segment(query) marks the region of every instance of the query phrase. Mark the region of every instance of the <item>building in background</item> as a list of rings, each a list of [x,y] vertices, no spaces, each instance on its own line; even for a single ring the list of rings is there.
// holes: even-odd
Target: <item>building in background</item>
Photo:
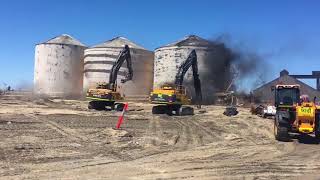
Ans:
[[[290,75],[288,71],[284,70],[280,72],[280,77],[270,82],[265,84],[258,88],[254,90],[253,90],[252,94],[254,98],[255,101],[261,103],[268,103],[273,104],[274,102],[274,92],[271,91],[272,87],[274,87],[278,84],[290,85],[295,84],[299,84],[300,86],[300,90],[301,94],[305,94],[309,96],[312,100],[314,96],[315,97],[319,98],[320,96],[320,91],[317,90],[303,82],[297,79],[296,77],[302,77],[302,75]]]

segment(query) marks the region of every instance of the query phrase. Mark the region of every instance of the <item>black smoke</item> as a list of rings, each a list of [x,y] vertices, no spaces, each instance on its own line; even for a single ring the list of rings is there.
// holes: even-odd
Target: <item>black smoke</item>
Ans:
[[[212,104],[215,100],[216,96],[214,95],[217,93],[229,91],[234,91],[240,93],[249,93],[253,89],[265,82],[265,78],[268,71],[268,66],[265,62],[262,56],[255,51],[245,47],[243,44],[244,43],[236,44],[230,41],[230,38],[225,38],[221,36],[212,40],[209,48],[205,51],[205,55],[203,61],[205,66],[198,68],[203,68],[199,73],[202,87],[203,101],[204,104]],[[191,81],[186,81],[187,86],[192,86],[193,82]],[[194,91],[191,87],[193,96],[194,98]],[[198,59],[201,58],[199,53],[198,55]]]
[[[269,73],[269,64],[265,61],[265,57],[258,53],[257,49],[248,47],[245,42],[236,42],[232,40],[233,38],[229,35],[222,35],[211,42],[213,43],[223,44],[228,51],[224,51],[230,54],[229,55],[230,59],[226,60],[230,62],[229,78],[230,77],[229,81],[233,81],[233,90],[239,92],[243,93],[247,93],[261,85],[265,83],[267,76]]]

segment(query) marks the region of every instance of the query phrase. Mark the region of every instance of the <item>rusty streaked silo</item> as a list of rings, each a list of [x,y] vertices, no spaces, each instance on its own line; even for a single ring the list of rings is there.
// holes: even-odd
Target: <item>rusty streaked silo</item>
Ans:
[[[194,49],[196,50],[198,61],[198,69],[201,82],[202,86],[203,98],[207,103],[212,103],[214,100],[214,93],[218,91],[224,91],[230,82],[229,76],[230,70],[230,62],[227,56],[228,54],[227,50],[222,43],[215,43],[194,35],[190,35],[176,42],[160,47],[155,50],[154,71],[154,88],[158,88],[165,83],[174,83],[175,77],[182,62],[186,60],[190,52]],[[195,99],[193,84],[192,68],[190,67],[185,76],[185,84],[192,93]]]
[[[125,45],[128,45],[130,49],[132,62],[133,73],[133,77],[132,81],[128,81],[125,83],[121,83],[121,79],[124,79],[127,72],[128,72],[126,63],[123,64],[119,71],[117,79],[117,85],[120,92],[123,96],[128,97],[143,96],[147,96],[152,88],[153,78],[153,63],[154,53],[151,51],[149,51],[123,37],[117,37],[100,44],[99,44],[85,50],[84,57],[84,84],[83,88],[85,92],[90,88],[94,88],[98,82],[108,82],[111,69],[119,54]]]
[[[36,45],[35,50],[35,58],[34,81],[34,94],[39,95],[50,96],[66,98],[78,98],[82,96],[83,76],[83,57],[84,51],[86,47],[80,42],[69,35],[63,34],[47,41],[43,43]]]

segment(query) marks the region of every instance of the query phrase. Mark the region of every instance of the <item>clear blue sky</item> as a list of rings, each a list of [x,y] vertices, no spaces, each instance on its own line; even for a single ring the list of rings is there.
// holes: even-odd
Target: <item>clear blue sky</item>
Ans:
[[[122,0],[118,1],[114,0],[68,0],[3,0],[1,2],[0,25],[0,87],[3,82],[16,86],[22,83],[32,83],[34,66],[34,45],[56,36],[65,33],[73,36],[89,46],[99,43],[117,36],[123,36],[151,50],[181,38],[189,34],[195,34],[207,38],[213,38],[218,35],[228,33],[231,37],[232,41],[259,53],[271,67],[268,75],[268,80],[277,77],[280,70],[285,68],[294,73],[310,74],[312,70],[320,70],[320,10],[320,1],[314,0],[281,0],[257,1],[241,0],[199,0],[195,1],[179,0],[153,0]]]

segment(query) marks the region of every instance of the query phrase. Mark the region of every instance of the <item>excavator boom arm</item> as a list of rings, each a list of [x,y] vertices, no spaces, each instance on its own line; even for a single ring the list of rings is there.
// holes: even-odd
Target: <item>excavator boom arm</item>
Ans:
[[[201,83],[198,72],[197,57],[196,51],[194,50],[192,50],[187,59],[183,62],[181,66],[179,67],[178,72],[176,75],[175,81],[175,85],[178,87],[181,87],[183,83],[184,77],[189,68],[192,66],[193,75],[194,81],[194,86],[197,99],[197,104],[200,105],[201,105],[202,100]]]
[[[110,73],[109,80],[109,85],[110,89],[114,89],[116,82],[118,73],[121,67],[124,62],[125,61],[126,61],[128,70],[129,71],[125,79],[122,79],[122,81],[123,83],[127,81],[132,80],[133,75],[132,64],[131,60],[130,49],[128,45],[125,45],[125,46],[121,52],[120,53],[117,59],[113,65]]]

